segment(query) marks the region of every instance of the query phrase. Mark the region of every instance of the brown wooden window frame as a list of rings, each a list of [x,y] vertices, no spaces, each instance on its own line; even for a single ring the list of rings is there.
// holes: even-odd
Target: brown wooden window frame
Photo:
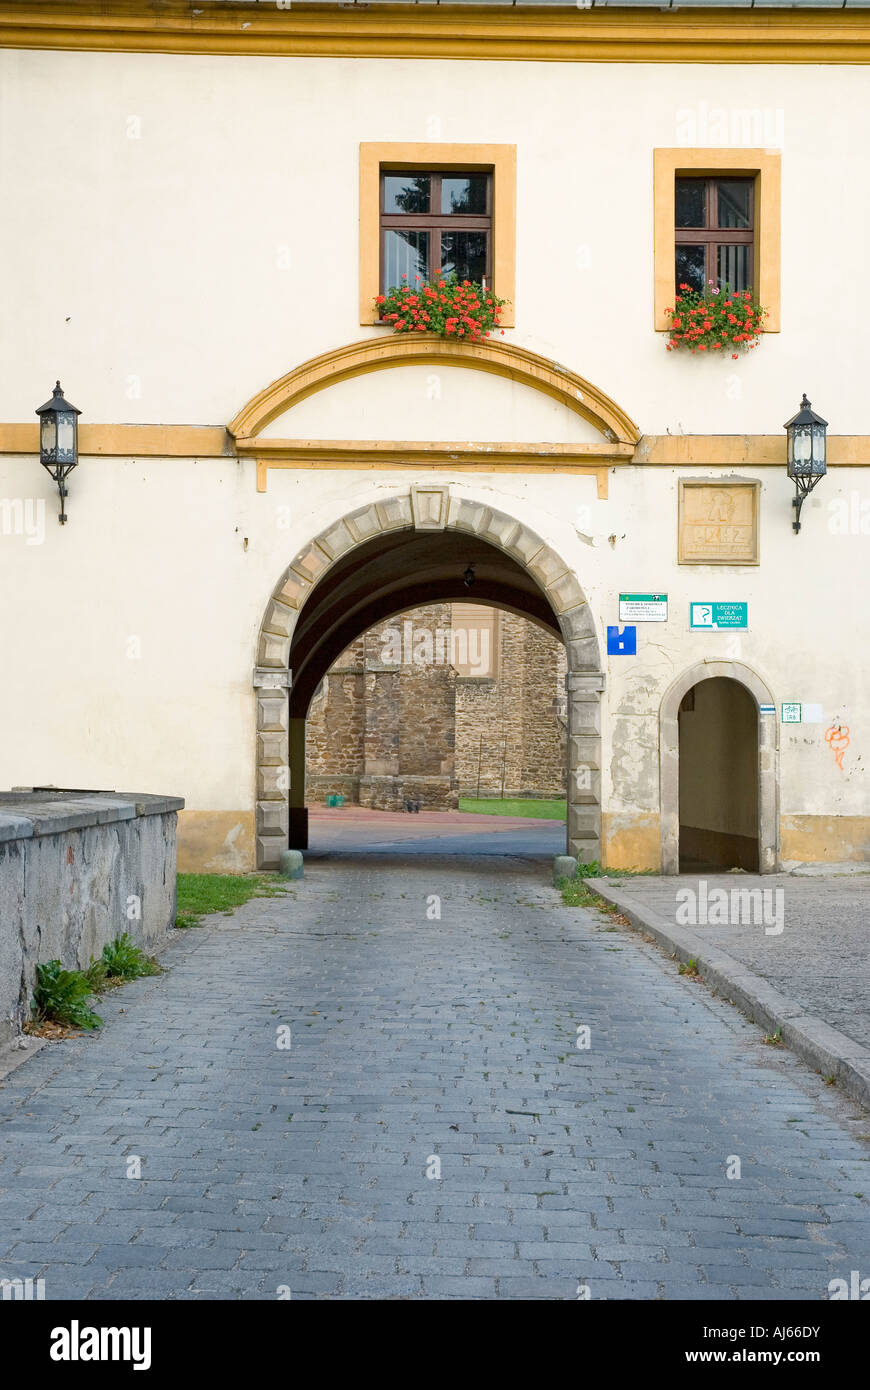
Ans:
[[[434,278],[441,273],[441,233],[453,231],[483,231],[486,235],[486,245],[484,278],[488,289],[493,290],[493,171],[474,166],[433,169],[419,167],[407,169],[381,166],[379,178],[379,292],[384,295],[391,286],[385,285],[385,233],[390,229],[411,230],[425,230],[429,232],[429,277]],[[430,178],[430,207],[441,207],[441,184],[443,179],[458,178],[466,175],[481,176],[486,178],[486,214],[470,214],[434,212],[424,213],[385,213],[385,181],[387,177]]]
[[[719,287],[718,252],[720,246],[746,245],[749,249],[747,257],[748,287],[754,289],[755,268],[756,212],[756,179],[740,174],[730,174],[724,171],[713,175],[677,174],[675,178],[674,207],[674,229],[675,249],[681,245],[705,245],[705,290],[710,281]],[[719,183],[737,181],[749,183],[749,228],[722,228],[718,226]],[[676,201],[678,185],[687,181],[705,185],[706,226],[699,228],[676,226]],[[675,291],[679,288],[680,279],[675,256],[674,271]]]

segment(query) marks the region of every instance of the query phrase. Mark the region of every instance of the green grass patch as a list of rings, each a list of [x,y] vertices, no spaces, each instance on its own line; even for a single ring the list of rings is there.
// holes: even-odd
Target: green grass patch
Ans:
[[[287,891],[285,881],[275,874],[262,873],[242,875],[200,874],[178,873],[177,878],[177,905],[176,926],[182,928],[196,927],[205,915],[216,912],[222,912],[227,915],[252,898],[279,896]]]
[[[563,878],[558,882],[564,904],[572,906],[594,907],[603,913],[621,916],[621,910],[617,905],[608,902],[588,886],[586,879],[601,878],[618,887],[622,878],[652,875],[658,871],[629,869],[616,871],[603,870],[598,861],[592,861],[588,863],[579,862],[576,875],[574,879]]]
[[[460,797],[459,802],[459,811],[492,815],[565,821],[567,801],[558,799],[509,799]]]
[[[559,881],[559,887],[564,905],[604,909],[605,902],[599,895],[588,887],[586,880],[601,875],[601,870],[597,860],[589,863],[579,863],[576,876],[572,879],[564,878]]]
[[[574,879],[564,879],[560,880],[559,886],[564,904],[577,907],[592,907],[603,908],[604,900],[596,893],[589,889],[583,877],[578,876]]]

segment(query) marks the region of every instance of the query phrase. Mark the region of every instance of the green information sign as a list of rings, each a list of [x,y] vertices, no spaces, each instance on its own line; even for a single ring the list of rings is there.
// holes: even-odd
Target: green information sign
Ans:
[[[748,629],[748,602],[691,602],[690,607],[690,627],[714,630],[725,629]]]

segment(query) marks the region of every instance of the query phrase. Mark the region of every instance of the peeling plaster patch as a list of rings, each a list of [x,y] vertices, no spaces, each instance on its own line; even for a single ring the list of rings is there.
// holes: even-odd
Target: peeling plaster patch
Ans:
[[[237,843],[245,828],[242,823],[238,822],[230,829],[225,838],[219,854],[212,860],[208,867],[214,871],[225,872],[246,872],[249,868],[249,854],[242,849]]]
[[[610,772],[615,802],[627,807],[636,807],[645,811],[655,811],[658,803],[658,733],[655,721],[637,714],[630,716],[620,715],[614,719],[611,737],[612,756],[610,764]]]
[[[658,644],[645,644],[643,657],[644,667],[634,665],[627,674],[625,684],[616,713],[624,716],[657,718],[661,698],[673,675],[674,657]]]

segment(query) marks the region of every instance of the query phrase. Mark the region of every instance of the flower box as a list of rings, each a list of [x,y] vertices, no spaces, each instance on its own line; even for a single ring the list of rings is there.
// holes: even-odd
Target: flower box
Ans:
[[[743,349],[754,349],[758,343],[767,311],[758,304],[751,291],[731,291],[728,286],[720,287],[708,280],[707,288],[703,293],[681,283],[672,308],[664,310],[670,319],[667,351],[684,350],[693,352],[720,353],[729,352],[735,360]]]
[[[497,297],[485,284],[466,280],[460,281],[454,276],[423,281],[417,276],[413,287],[406,283],[394,287],[376,299],[382,322],[400,333],[434,333],[440,336],[472,341],[488,338],[499,326],[501,310],[506,301]]]

